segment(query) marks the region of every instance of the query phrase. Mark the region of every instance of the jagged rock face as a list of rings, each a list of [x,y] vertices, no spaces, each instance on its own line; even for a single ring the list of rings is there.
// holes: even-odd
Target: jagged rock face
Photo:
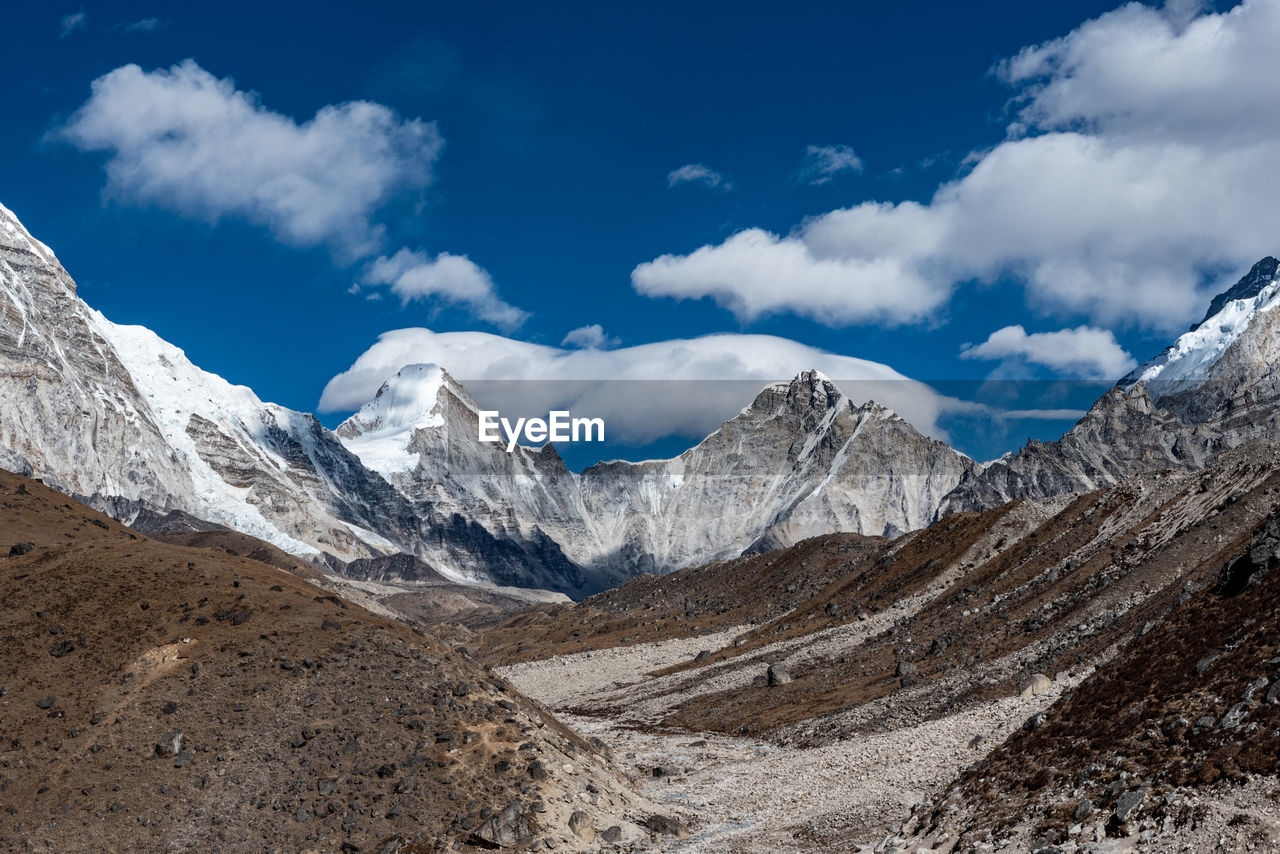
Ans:
[[[582,572],[587,588],[603,587],[640,572],[661,572],[743,552],[754,546],[786,545],[820,532],[845,531],[891,535],[926,524],[940,500],[974,464],[944,444],[924,437],[892,412],[873,403],[855,407],[829,380],[813,372],[764,390],[750,406],[694,448],[671,460],[602,463],[574,476],[550,445],[539,450],[477,442],[478,408],[465,389],[437,366],[409,365],[381,388],[376,398],[337,429],[346,446],[389,479],[418,506],[472,520],[510,544],[554,546]]]
[[[406,498],[419,518],[418,540],[413,551],[433,565],[448,568],[471,578],[510,586],[541,587],[578,592],[597,585],[582,572],[581,556],[570,552],[570,545],[583,541],[583,516],[576,481],[552,446],[537,450],[519,447],[509,454],[501,444],[478,442],[478,407],[467,391],[438,366],[411,365],[384,384],[374,399],[335,431],[345,446],[368,466],[383,475]]]
[[[1280,275],[1280,260],[1269,256],[1260,261],[1236,284],[1213,299],[1202,321],[1192,326],[1190,331],[1195,331],[1202,325],[1221,311],[1229,302],[1250,299],[1257,295]]]
[[[367,530],[375,525],[402,541],[413,529],[414,515],[386,482],[363,467],[315,418],[262,402],[250,391],[194,367],[179,350],[143,328],[114,325],[78,299],[73,282],[48,248],[33,239],[10,212],[0,207],[0,465],[30,474],[130,522],[140,514],[180,511],[257,536],[297,554],[324,550],[353,558],[398,549],[392,541]]]
[[[943,443],[928,439],[889,410],[870,401],[857,407],[829,380],[815,372],[806,372],[788,384],[773,385],[761,392],[750,406],[698,445],[670,461],[601,464],[582,472],[583,499],[600,533],[603,559],[621,559],[637,569],[666,570],[736,555],[752,547],[782,547],[819,533],[841,531],[890,536],[925,525],[939,502],[975,464]],[[653,562],[644,568],[645,555]]]
[[[1113,485],[1133,474],[1163,469],[1196,468],[1209,464],[1224,452],[1254,438],[1274,439],[1280,419],[1280,329],[1280,262],[1270,257],[1259,262],[1238,283],[1214,299],[1205,318],[1149,362],[1131,372],[1097,402],[1073,429],[1055,443],[1030,443],[1018,453],[996,461],[970,475],[940,504],[939,515],[965,510],[980,510],[1017,497],[1041,498]]]
[[[7,209],[0,206],[0,466],[39,478],[62,491],[82,496],[111,495],[165,509],[192,493],[191,479],[171,449],[126,369],[102,334],[95,314],[79,300],[74,283],[49,249],[34,239]]]
[[[1153,403],[1145,387],[1140,384],[1128,390],[1117,387],[1109,390],[1063,438],[1051,443],[1031,442],[1017,453],[995,461],[969,475],[940,505],[938,517],[955,512],[986,509],[1016,498],[1043,498],[1112,486],[1133,474],[1166,469],[1201,468],[1223,448],[1219,432],[1205,425],[1187,425],[1175,415]]]

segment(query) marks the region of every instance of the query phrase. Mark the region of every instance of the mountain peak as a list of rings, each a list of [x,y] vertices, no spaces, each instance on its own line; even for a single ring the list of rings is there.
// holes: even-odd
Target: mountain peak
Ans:
[[[1228,302],[1256,297],[1263,289],[1276,280],[1280,270],[1280,260],[1268,255],[1259,261],[1234,285],[1216,296],[1212,301],[1203,319],[1190,327],[1190,331],[1195,331],[1224,308]]]
[[[61,266],[53,252],[49,247],[33,237],[16,215],[0,203],[0,250],[6,250],[10,253],[28,254],[36,256],[43,262],[61,270]],[[64,276],[61,284],[74,294],[76,289],[75,283],[68,277]]]
[[[788,407],[793,410],[826,410],[838,404],[845,397],[832,380],[816,369],[799,372],[791,381],[774,383],[761,391],[748,410],[764,408],[775,409],[778,396],[784,397]]]
[[[397,431],[433,424],[438,427],[439,414],[435,414],[440,392],[446,388],[458,395],[459,385],[441,366],[433,363],[417,363],[402,367],[396,374],[384,382],[373,399],[340,425],[336,431],[343,439],[352,439],[365,434]]]
[[[1280,302],[1280,261],[1273,257],[1267,257],[1258,262],[1242,279],[1214,299],[1204,320],[1193,326],[1162,352],[1121,379],[1118,385],[1127,388],[1138,382],[1146,383],[1153,399],[1196,388],[1203,384],[1218,361],[1261,313],[1272,311]]]

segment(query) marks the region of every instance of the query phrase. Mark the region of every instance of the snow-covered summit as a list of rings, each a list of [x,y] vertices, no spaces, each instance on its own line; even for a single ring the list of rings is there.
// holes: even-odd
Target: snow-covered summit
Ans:
[[[404,367],[380,387],[374,398],[337,428],[339,436],[349,439],[368,434],[398,432],[424,426],[439,426],[438,400],[441,389],[448,385],[456,385],[444,369],[435,364],[413,364]]]
[[[439,365],[419,363],[405,366],[381,386],[375,397],[340,425],[335,431],[345,445],[369,467],[385,476],[412,470],[419,462],[419,451],[410,449],[416,433],[421,430],[442,430],[447,422],[446,406],[459,405],[474,412],[476,407],[468,392]]]
[[[1120,382],[1121,387],[1130,387],[1140,381],[1146,385],[1153,399],[1192,390],[1207,381],[1213,367],[1259,315],[1272,311],[1280,302],[1280,262],[1270,256],[1259,262],[1235,285],[1215,298],[1205,319],[1193,327],[1157,356],[1125,376]]]

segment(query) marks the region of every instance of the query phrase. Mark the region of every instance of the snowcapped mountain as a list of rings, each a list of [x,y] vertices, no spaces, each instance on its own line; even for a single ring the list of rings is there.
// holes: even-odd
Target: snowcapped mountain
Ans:
[[[975,464],[944,443],[926,438],[891,411],[871,401],[856,405],[822,374],[812,371],[762,390],[749,406],[697,445],[672,460],[603,463],[585,470],[581,477],[583,499],[600,535],[599,560],[619,560],[638,569],[657,571],[736,555],[747,549],[782,547],[821,532],[848,531],[890,536],[925,525],[941,500]]]
[[[1270,256],[1259,261],[1244,277],[1213,300],[1205,317],[1162,352],[1121,379],[1060,441],[1047,443],[1033,442],[1013,456],[1006,456],[969,475],[940,506],[939,515],[961,510],[984,509],[1017,497],[1044,497],[1109,486],[1132,474],[1160,469],[1197,468],[1211,463],[1221,453],[1252,439],[1276,439],[1280,425],[1280,311],[1280,262]]]
[[[7,209],[0,206],[0,466],[43,479],[65,492],[86,496],[102,494],[164,507],[171,491],[189,495],[193,489],[189,473],[169,447],[158,424],[110,343],[102,336],[96,316],[77,298],[74,284],[49,248],[33,238]]]
[[[466,389],[436,366],[408,366],[384,385],[377,396],[333,433],[312,416],[262,401],[252,391],[197,368],[179,349],[142,327],[116,325],[83,303],[52,251],[31,236],[12,213],[0,206],[0,466],[42,478],[128,522],[142,514],[184,514],[248,533],[299,555],[332,554],[343,561],[404,552],[453,577],[585,593],[643,571],[663,571],[836,529],[890,535],[926,524],[940,500],[974,464],[942,443],[927,439],[887,409],[872,404],[856,405],[814,372],[763,390],[753,403],[698,445],[673,460],[599,464],[578,475],[569,471],[553,446],[514,449],[478,441],[478,408]]]
[[[672,460],[600,463],[574,475],[552,447],[506,449],[477,441],[478,408],[464,388],[436,365],[411,365],[384,384],[374,399],[337,430],[345,446],[419,505],[473,519],[510,542],[532,543],[547,537],[598,587],[643,571],[658,572],[739,554],[750,548],[788,545],[804,537],[835,530],[892,535],[924,525],[943,498],[975,464],[943,443],[928,439],[890,411],[873,403],[854,405],[831,381],[814,371],[762,390],[753,403],[696,446]]]
[[[586,594],[641,572],[663,572],[840,530],[894,536],[954,511],[986,508],[1017,497],[1044,497],[1106,486],[1141,471],[1204,466],[1243,441],[1276,437],[1280,415],[1280,262],[1267,257],[1211,304],[1205,319],[1103,396],[1076,426],[1057,442],[1033,444],[982,467],[873,402],[856,403],[816,371],[765,388],[741,412],[691,449],[670,460],[604,462],[573,474],[552,446],[514,448],[477,441],[479,408],[465,388],[437,365],[408,365],[334,433],[312,416],[261,401],[252,391],[197,368],[180,351],[145,328],[115,325],[79,300],[74,283],[49,249],[31,236],[8,210],[0,206],[0,466],[40,478],[128,522],[142,514],[186,514],[254,535],[297,554],[328,554],[346,561],[406,552],[452,578]]]
[[[1214,299],[1204,320],[1195,325],[1161,353],[1123,378],[1119,384],[1127,388],[1141,381],[1147,387],[1152,398],[1171,397],[1200,388],[1216,373],[1215,366],[1242,335],[1261,320],[1260,316],[1274,310],[1280,303],[1280,280],[1277,276],[1280,264],[1275,258],[1268,257],[1258,262],[1240,282]]]
[[[182,352],[143,327],[114,325],[77,298],[75,285],[49,249],[33,239],[12,213],[0,206],[0,465],[40,478],[129,522],[143,509],[164,512],[175,509],[248,533],[299,555],[327,551],[348,560],[398,549],[414,532],[412,510],[382,479],[367,470],[314,417],[262,402],[252,392],[193,366]]]

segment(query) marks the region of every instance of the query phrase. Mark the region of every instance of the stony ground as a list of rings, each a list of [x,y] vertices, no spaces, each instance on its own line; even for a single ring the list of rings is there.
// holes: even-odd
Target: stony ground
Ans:
[[[960,714],[902,727],[860,739],[841,740],[819,747],[796,748],[765,740],[655,729],[669,702],[680,702],[685,694],[662,694],[661,683],[674,677],[653,675],[706,649],[718,649],[742,634],[743,627],[717,634],[568,655],[496,669],[522,692],[544,703],[576,731],[605,741],[616,760],[652,800],[690,818],[695,834],[679,850],[717,852],[827,851],[852,844],[855,839],[881,838],[898,827],[915,806],[1036,713],[1044,710],[1072,683],[1064,680],[1041,695],[993,700]],[[793,645],[780,644],[764,652],[781,658]],[[709,683],[702,690],[713,691],[720,686]]]
[[[453,611],[432,637],[413,627],[385,583],[315,581],[244,556],[226,539],[190,546],[152,541],[36,483],[0,473],[0,616],[0,846],[18,850],[442,851],[479,849],[730,852],[933,852],[1280,851],[1280,468],[1280,449],[1259,444],[1234,450],[1207,471],[1148,474],[1104,491],[956,516],[893,541],[836,535],[663,578],[645,577],[575,606],[541,602],[511,616],[489,613],[468,624]]]
[[[1280,582],[1270,572],[1280,561],[1280,460],[1275,446],[1256,445],[1234,450],[1207,471],[1146,474],[1110,489],[1046,503],[1016,502],[983,514],[961,514],[890,543],[858,544],[819,538],[786,551],[741,559],[744,577],[773,579],[768,594],[786,606],[708,604],[694,569],[681,574],[665,597],[662,579],[641,579],[574,608],[537,608],[475,634],[467,644],[525,693],[541,701],[577,730],[601,739],[646,796],[688,819],[693,833],[678,850],[734,852],[864,850],[887,851],[1280,851],[1275,773],[1280,757],[1280,622]],[[731,562],[707,568],[717,578],[734,575]],[[801,586],[805,569],[817,570],[821,583]]]

